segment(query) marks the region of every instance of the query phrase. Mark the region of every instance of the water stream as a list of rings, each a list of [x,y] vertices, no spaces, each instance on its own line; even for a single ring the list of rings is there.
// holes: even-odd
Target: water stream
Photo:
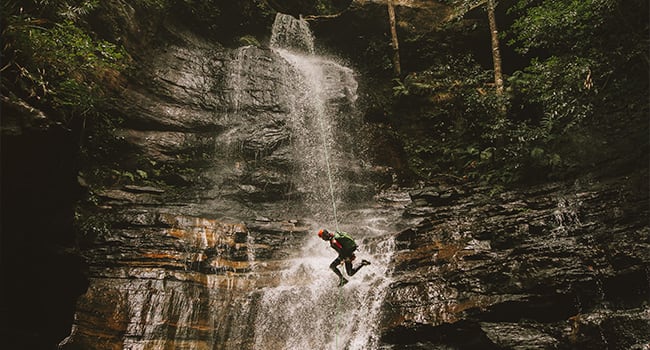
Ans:
[[[353,116],[341,112],[341,104],[353,105],[356,100],[357,84],[352,70],[329,59],[315,55],[313,39],[306,22],[278,13],[271,38],[272,49],[286,61],[294,73],[286,76],[291,102],[291,121],[293,149],[299,156],[294,178],[295,184],[304,195],[305,221],[312,222],[314,234],[306,237],[301,247],[277,274],[277,285],[266,287],[261,293],[254,324],[254,349],[370,349],[377,341],[377,327],[380,308],[389,280],[388,268],[393,249],[391,215],[398,216],[399,199],[396,206],[367,203],[357,203],[353,206],[361,209],[336,211],[346,200],[346,192],[350,185],[343,174],[343,169],[356,157],[345,149],[345,142],[339,142],[345,135],[339,124],[341,120]],[[355,264],[366,258],[373,263],[359,271],[344,288],[337,288],[338,278],[327,268],[337,254],[315,235],[318,228],[337,229],[352,233],[360,245]]]

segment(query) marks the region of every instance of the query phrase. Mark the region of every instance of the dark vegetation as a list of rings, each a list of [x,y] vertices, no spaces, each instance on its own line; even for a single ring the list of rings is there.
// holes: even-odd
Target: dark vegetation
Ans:
[[[332,40],[333,34],[322,33],[323,41],[347,55],[351,52],[362,75],[376,88],[370,94],[381,96],[368,103],[368,120],[387,124],[408,153],[408,171],[423,180],[440,173],[491,184],[504,185],[571,177],[579,173],[637,167],[644,163],[648,148],[648,4],[644,1],[592,0],[588,1],[510,0],[501,2],[497,8],[506,77],[506,94],[498,97],[492,86],[489,35],[481,1],[445,1],[461,10],[456,18],[428,29],[409,31],[398,27],[402,50],[403,76],[389,84],[391,66],[386,23],[377,22],[386,16],[380,13],[354,22],[346,11],[340,15],[344,28],[320,27],[322,31],[355,33],[346,42]],[[146,17],[138,20],[150,26],[141,39],[130,37],[121,21],[105,13],[118,12],[115,3],[84,0],[8,2],[2,4],[3,62],[2,95],[24,101],[65,126],[81,133],[83,165],[95,158],[104,161],[119,151],[120,143],[111,133],[123,120],[123,116],[109,114],[107,104],[114,91],[137,73],[137,58],[148,45],[156,45],[155,17],[167,13],[175,13],[166,20],[180,21],[227,46],[264,42],[268,38],[271,10],[263,1],[239,2],[172,0],[138,0],[131,5]],[[302,6],[300,2],[278,1],[269,4],[307,13],[329,14],[346,8],[348,1],[317,2]],[[115,176],[131,180],[139,176],[136,169],[106,169]],[[398,8],[397,16],[412,16],[407,9]],[[439,16],[434,9],[425,16]]]
[[[439,28],[439,32],[415,36],[401,32],[405,77],[395,81],[393,103],[385,107],[389,116],[385,121],[392,126],[397,138],[405,142],[411,169],[423,180],[440,173],[493,185],[526,184],[555,179],[566,179],[587,173],[602,175],[648,169],[648,92],[649,70],[648,3],[644,1],[593,0],[589,1],[522,1],[501,1],[497,9],[503,55],[503,69],[507,74],[505,95],[497,96],[492,81],[489,35],[485,19],[485,10],[480,7]]]
[[[505,93],[499,97],[495,91],[489,31],[484,1],[452,0],[439,2],[455,6],[452,12],[443,6],[421,9],[397,8],[400,48],[402,75],[389,84],[392,69],[388,22],[385,5],[378,6],[371,15],[367,8],[361,18],[350,10],[332,24],[314,23],[319,38],[338,50],[342,57],[354,57],[366,93],[367,120],[388,126],[395,140],[404,144],[408,160],[408,170],[413,179],[425,180],[440,174],[500,187],[571,178],[588,173],[603,175],[647,169],[648,135],[648,94],[649,68],[648,3],[643,1],[592,0],[588,1],[522,0],[499,1],[496,11],[505,80]],[[350,39],[346,43],[340,40],[344,35]]]
[[[503,53],[503,72],[507,74],[505,95],[497,96],[492,83],[490,40],[484,8],[480,6],[427,30],[411,31],[399,26],[403,76],[393,80],[386,8],[378,5],[375,13],[366,12],[366,18],[357,19],[351,11],[315,22],[316,37],[329,49],[351,59],[361,78],[367,121],[385,126],[393,140],[404,147],[400,152],[384,152],[407,162],[398,162],[411,180],[426,180],[440,174],[499,187],[570,178],[586,173],[609,175],[638,172],[647,175],[648,157],[649,8],[647,0],[504,0],[496,8]],[[3,293],[3,321],[16,320],[15,328],[3,323],[4,332],[15,332],[21,324],[42,320],[42,325],[33,327],[33,349],[56,342],[69,331],[56,315],[71,315],[72,303],[57,303],[56,287],[62,281],[46,268],[78,270],[78,261],[66,253],[50,248],[74,245],[73,225],[76,202],[83,197],[76,175],[96,176],[102,185],[156,182],[155,173],[139,164],[127,169],[118,161],[126,146],[113,134],[126,117],[110,111],[117,92],[131,79],[137,79],[139,60],[161,39],[160,22],[177,21],[227,47],[264,43],[268,38],[273,14],[265,1],[197,0],[129,0],[136,13],[141,36],[129,32],[121,2],[90,0],[6,0],[1,5],[2,60],[0,90],[2,94],[2,244],[3,286],[12,284],[18,287]],[[49,129],[30,130],[31,120],[16,122],[25,127],[20,135],[4,135],[9,115],[27,106],[43,112]],[[312,1],[308,7],[320,14],[336,13],[350,1]],[[65,296],[81,293],[84,287],[78,279],[68,284]],[[28,294],[38,301],[29,305],[11,304],[11,300]],[[34,271],[7,272],[25,265]],[[161,169],[167,173],[182,173],[183,169]],[[33,250],[8,252],[10,246]],[[462,0],[440,2],[462,6]],[[409,12],[397,7],[397,18]],[[12,336],[27,339],[32,335],[16,333]],[[47,274],[45,281],[29,278]]]

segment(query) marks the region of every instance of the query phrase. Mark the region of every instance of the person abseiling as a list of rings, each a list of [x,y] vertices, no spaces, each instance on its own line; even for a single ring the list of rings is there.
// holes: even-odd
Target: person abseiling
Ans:
[[[349,281],[344,278],[337,266],[344,262],[346,271],[348,276],[352,276],[364,266],[368,265],[371,263],[365,259],[355,268],[353,268],[353,262],[356,257],[354,252],[357,248],[357,245],[353,238],[346,232],[336,231],[334,234],[325,229],[322,229],[318,231],[318,236],[325,241],[329,241],[331,247],[338,253],[338,257],[330,264],[330,268],[339,278],[339,287],[344,285]]]

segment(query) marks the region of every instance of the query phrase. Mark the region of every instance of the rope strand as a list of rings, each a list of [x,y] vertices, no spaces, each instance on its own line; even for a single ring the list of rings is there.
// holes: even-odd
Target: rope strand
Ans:
[[[336,349],[340,349],[339,346],[339,335],[341,327],[340,322],[341,308],[342,302],[341,304],[342,298],[342,287],[339,287],[339,290],[337,304],[337,310],[336,315],[337,313],[336,322],[336,334],[335,343]]]
[[[339,227],[337,214],[336,201],[334,190],[332,175],[331,165],[330,165],[328,148],[327,144],[326,129],[322,116],[319,119],[321,129],[321,133],[323,142],[323,149],[328,177],[330,194],[331,198],[336,231],[339,231]],[[339,291],[337,301],[336,324],[335,347],[339,350],[339,335],[341,327],[340,321],[342,294],[342,288],[339,287]]]
[[[336,230],[339,231],[339,227],[337,214],[336,201],[335,197],[333,184],[332,173],[329,158],[329,154],[327,145],[326,130],[324,122],[322,117],[318,118],[320,123],[321,129],[321,133],[323,141],[323,149],[325,158],[327,174],[328,174],[329,186],[330,194],[332,202],[333,212]]]

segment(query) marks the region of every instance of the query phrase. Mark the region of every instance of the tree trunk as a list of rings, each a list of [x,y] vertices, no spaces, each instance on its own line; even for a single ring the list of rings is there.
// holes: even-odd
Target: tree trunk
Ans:
[[[401,75],[401,69],[399,53],[399,44],[396,29],[396,24],[395,13],[393,4],[393,0],[388,0],[387,3],[388,7],[388,11],[390,26],[392,43],[393,53],[393,64],[394,72],[395,76],[399,78]]]
[[[487,8],[489,24],[491,35],[492,53],[494,69],[494,81],[496,89],[497,94],[499,95],[503,94],[503,81],[501,63],[501,59],[499,47],[498,31],[495,16],[495,0],[487,0]]]

